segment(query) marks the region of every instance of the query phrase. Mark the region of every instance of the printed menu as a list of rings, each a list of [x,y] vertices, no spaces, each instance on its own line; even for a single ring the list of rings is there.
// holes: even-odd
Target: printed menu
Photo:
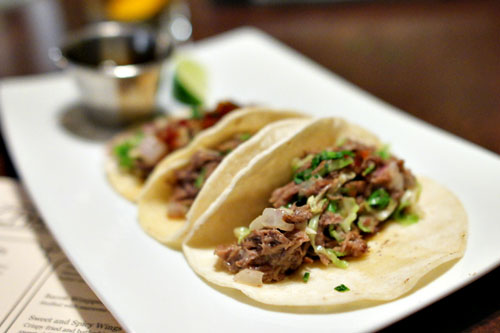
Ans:
[[[0,176],[0,332],[17,333],[42,333],[57,332],[80,333],[104,333],[124,331],[79,275],[49,233],[21,186],[14,180]]]

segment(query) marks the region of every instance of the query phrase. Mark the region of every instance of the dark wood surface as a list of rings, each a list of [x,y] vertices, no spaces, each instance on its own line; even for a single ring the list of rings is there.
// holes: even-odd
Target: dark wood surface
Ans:
[[[258,27],[303,54],[369,92],[415,116],[499,154],[500,146],[500,1],[406,1],[266,6],[256,6],[234,1],[190,0],[195,41],[244,25]],[[40,1],[35,5],[29,4],[6,9],[0,13],[0,78],[41,73],[56,70],[46,57],[47,48],[56,44],[65,31],[79,27],[87,21],[80,1]],[[474,332],[500,332],[500,269],[496,269],[465,288],[385,329],[386,332],[415,331]],[[0,134],[0,175],[16,176]]]

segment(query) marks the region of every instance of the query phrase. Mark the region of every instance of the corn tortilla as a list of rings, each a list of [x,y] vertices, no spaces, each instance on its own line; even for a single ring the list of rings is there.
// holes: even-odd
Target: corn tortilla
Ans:
[[[141,226],[152,237],[165,244],[175,247],[180,247],[182,240],[199,216],[203,214],[217,197],[229,184],[232,178],[256,156],[276,143],[284,140],[311,121],[301,114],[290,111],[282,111],[259,108],[249,108],[234,113],[227,116],[212,128],[205,131],[194,139],[190,145],[165,158],[155,169],[148,179],[138,201],[138,215]],[[167,216],[168,204],[172,191],[172,180],[176,170],[188,164],[191,157],[196,151],[206,148],[211,148],[239,133],[250,133],[254,135],[225,157],[219,166],[207,180],[198,194],[185,219],[174,219]]]
[[[254,286],[235,282],[234,275],[219,267],[218,258],[213,251],[218,244],[226,244],[234,241],[233,228],[247,225],[268,206],[268,200],[272,190],[289,182],[292,172],[290,167],[292,159],[308,151],[317,151],[333,145],[346,136],[367,144],[381,145],[379,140],[370,132],[339,119],[328,118],[312,122],[287,141],[277,145],[273,151],[268,151],[257,156],[247,168],[236,176],[210,209],[200,216],[184,242],[183,249],[186,259],[195,272],[208,281],[220,286],[237,289],[256,301],[272,305],[306,307],[315,307],[357,304],[364,302],[393,300],[410,291],[423,276],[445,263],[463,256],[467,237],[467,215],[460,201],[447,189],[429,178],[418,177],[422,188],[419,206],[423,213],[418,223],[408,226],[392,221],[387,222],[383,229],[368,241],[369,251],[362,257],[349,260],[348,269],[341,269],[332,265],[326,266],[316,263],[302,266],[297,272],[280,282]],[[333,289],[341,283],[349,287],[350,291],[341,293]],[[307,284],[302,281],[304,271],[311,272]]]

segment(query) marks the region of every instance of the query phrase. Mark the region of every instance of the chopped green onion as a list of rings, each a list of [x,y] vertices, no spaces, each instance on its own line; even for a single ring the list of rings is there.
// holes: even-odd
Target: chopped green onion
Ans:
[[[321,154],[318,154],[314,156],[311,162],[311,167],[309,168],[314,169],[321,163],[322,160],[321,159]]]
[[[326,175],[333,171],[341,169],[355,162],[352,158],[348,157],[349,158],[343,158],[330,161],[326,162],[323,169],[318,172],[322,176]]]
[[[355,153],[349,150],[344,150],[342,151],[338,152],[334,152],[337,154],[332,154],[332,152],[325,152],[324,151],[323,156],[328,157],[328,159],[334,159],[341,158],[346,156],[355,157]]]
[[[330,201],[327,208],[327,211],[335,213],[338,212],[338,203],[335,201]]]
[[[294,182],[297,184],[299,184],[307,180],[311,177],[312,170],[311,169],[307,169],[305,170],[300,172],[294,175]]]
[[[137,147],[144,137],[144,133],[142,131],[138,131],[132,136],[126,140],[120,143],[113,148],[113,152],[116,157],[118,161],[119,166],[126,169],[133,168],[135,159],[130,156],[130,152],[136,147]]]
[[[336,286],[334,289],[339,292],[343,292],[350,291],[350,289],[346,286],[343,284],[339,284],[341,285]]]
[[[371,173],[375,168],[375,164],[371,164],[362,172],[362,176],[365,176]]]
[[[297,185],[307,180],[312,177],[312,172],[317,168],[322,161],[329,161],[325,166],[315,177],[323,176],[335,170],[341,169],[348,165],[352,164],[355,161],[350,157],[345,156],[355,156],[353,152],[348,150],[338,152],[336,151],[326,151],[326,150],[322,152],[311,157],[308,156],[304,159],[292,162],[292,168],[294,171],[297,170],[306,163],[307,163],[309,158],[311,158],[311,164],[309,168],[298,173],[294,174],[294,181]]]
[[[382,158],[383,160],[387,160],[391,157],[390,150],[389,152],[390,148],[389,145],[385,145],[375,152],[375,154]]]
[[[384,209],[390,202],[390,197],[386,190],[382,188],[380,188],[376,190],[369,196],[368,200],[368,204],[372,207],[378,209]]]
[[[238,244],[242,244],[241,243],[245,237],[247,237],[250,233],[250,229],[246,227],[238,227],[234,229],[233,232],[235,236],[238,240]]]
[[[298,184],[302,183],[304,181],[302,175],[295,175],[293,180],[294,180],[295,183]]]
[[[326,160],[339,159],[345,157],[346,155],[349,156],[353,157],[356,155],[351,151],[347,150],[341,151],[326,151],[326,150],[317,155],[319,155],[321,159],[322,160]]]
[[[307,283],[309,279],[310,275],[310,272],[305,272],[302,279],[303,279],[303,282]]]
[[[130,157],[129,153],[133,149],[133,145],[130,142],[126,141],[121,144],[114,147],[113,151],[118,161],[119,166],[123,168],[128,169],[132,167],[134,163],[134,159]]]
[[[200,173],[195,180],[194,186],[199,189],[201,188],[205,180],[206,171],[207,170],[203,167],[200,172]]]
[[[347,150],[341,151],[327,151],[325,150],[320,153],[315,155],[312,160],[311,163],[311,169],[315,169],[322,161],[329,160],[333,160],[345,158],[345,156],[349,156],[353,157],[356,155],[351,151]]]
[[[249,133],[243,133],[239,135],[239,139],[242,141],[245,141],[249,139],[252,135]]]

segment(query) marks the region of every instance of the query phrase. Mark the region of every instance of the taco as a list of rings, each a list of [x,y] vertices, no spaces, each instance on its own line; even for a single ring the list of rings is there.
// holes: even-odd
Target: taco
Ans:
[[[267,304],[295,306],[320,306],[396,299],[412,289],[422,277],[444,263],[461,257],[465,249],[467,230],[467,216],[459,200],[444,187],[427,178],[414,176],[401,160],[391,154],[374,135],[363,129],[339,119],[321,119],[311,123],[288,140],[255,158],[245,171],[238,174],[209,210],[199,217],[183,244],[184,253],[191,267],[206,280],[221,286],[238,289],[253,299]]]
[[[108,180],[115,190],[124,197],[132,201],[136,201],[145,181],[157,164],[166,156],[177,150],[186,146],[192,141],[195,136],[204,130],[213,126],[226,115],[239,108],[239,106],[229,101],[224,101],[217,104],[215,109],[202,112],[196,108],[192,117],[185,116],[181,117],[164,116],[120,134],[113,138],[108,145],[108,153],[105,167]]]
[[[160,242],[173,246],[180,245],[181,240],[197,217],[202,214],[225,188],[236,174],[242,169],[257,155],[277,142],[284,140],[311,120],[300,113],[288,111],[280,111],[261,108],[246,108],[227,116],[217,125],[201,134],[188,146],[163,160],[154,171],[146,183],[138,201],[139,222],[145,231]],[[212,177],[217,178],[216,182],[212,182]]]

